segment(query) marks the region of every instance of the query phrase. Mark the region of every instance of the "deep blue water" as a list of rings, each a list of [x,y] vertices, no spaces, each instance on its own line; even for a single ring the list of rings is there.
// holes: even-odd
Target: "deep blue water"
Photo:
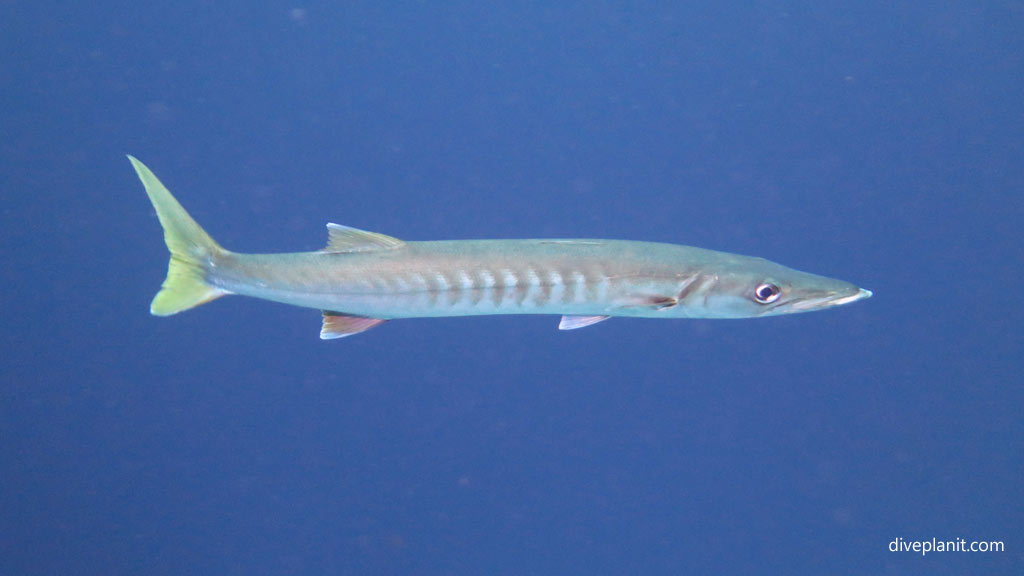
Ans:
[[[487,3],[473,2],[28,2],[0,2],[0,251],[3,255],[0,340],[0,574],[454,574],[1020,574],[1024,568],[1024,348],[1019,330],[1024,320],[1024,6],[1018,2]],[[231,297],[166,320],[149,316],[148,304],[163,278],[167,259],[157,220],[124,154],[146,161],[213,236],[228,248],[247,251],[309,251],[323,245],[327,220],[413,239],[504,237],[609,237],[673,242],[757,255],[871,288],[874,299],[825,313],[746,321],[610,321],[588,329],[559,333],[554,316],[396,321],[348,340],[321,342],[318,312]],[[1003,553],[892,553],[895,540],[1003,540]]]

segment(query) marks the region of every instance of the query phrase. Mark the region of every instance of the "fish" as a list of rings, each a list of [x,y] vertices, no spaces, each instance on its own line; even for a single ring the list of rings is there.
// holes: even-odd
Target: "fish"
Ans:
[[[560,315],[559,330],[575,330],[616,317],[659,318],[753,318],[830,309],[872,297],[872,292],[845,281],[801,272],[761,258],[674,244],[608,239],[535,239],[410,241],[334,223],[327,223],[328,241],[325,248],[313,252],[258,254],[232,252],[219,246],[187,212],[147,166],[128,155],[158,217],[170,255],[167,276],[149,308],[154,316],[170,316],[227,295],[240,295],[322,311],[321,339],[349,337],[395,319],[414,318],[537,314]]]

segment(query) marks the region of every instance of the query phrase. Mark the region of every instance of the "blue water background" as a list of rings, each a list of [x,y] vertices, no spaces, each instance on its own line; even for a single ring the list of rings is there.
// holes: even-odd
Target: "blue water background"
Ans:
[[[1024,568],[1024,351],[1020,332],[1024,316],[1024,6],[1019,2],[308,2],[8,2],[0,3],[0,254],[0,574],[424,574],[1020,574]],[[124,154],[146,161],[216,240],[241,251],[313,251],[325,242],[324,223],[334,221],[410,239],[509,237],[608,237],[682,243],[760,256],[873,289],[874,299],[825,313],[748,321],[613,320],[584,330],[559,333],[554,316],[395,321],[349,340],[321,342],[318,312],[232,297],[166,320],[147,314],[168,260],[155,216]],[[892,553],[895,540],[1004,540],[1005,553]]]

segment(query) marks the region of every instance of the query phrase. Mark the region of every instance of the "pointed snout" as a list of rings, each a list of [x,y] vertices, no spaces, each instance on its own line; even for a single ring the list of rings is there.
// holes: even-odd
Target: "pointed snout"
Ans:
[[[800,312],[824,309],[844,305],[869,298],[873,295],[872,291],[850,285],[846,285],[841,288],[810,294],[804,297],[795,299],[788,303],[789,312]]]
[[[857,292],[850,295],[836,295],[832,300],[828,301],[828,306],[837,306],[846,304],[869,298],[873,295],[872,291],[861,288],[857,288]]]

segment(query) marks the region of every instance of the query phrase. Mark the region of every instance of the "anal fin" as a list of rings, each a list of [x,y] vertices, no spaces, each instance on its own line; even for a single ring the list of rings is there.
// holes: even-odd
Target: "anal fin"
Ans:
[[[559,324],[559,330],[571,330],[581,328],[595,324],[610,318],[610,316],[603,315],[583,316],[563,315]]]
[[[323,319],[322,328],[320,334],[320,339],[332,339],[350,336],[359,333],[366,331],[387,321],[384,319],[372,318],[350,315],[329,311],[323,311]]]

